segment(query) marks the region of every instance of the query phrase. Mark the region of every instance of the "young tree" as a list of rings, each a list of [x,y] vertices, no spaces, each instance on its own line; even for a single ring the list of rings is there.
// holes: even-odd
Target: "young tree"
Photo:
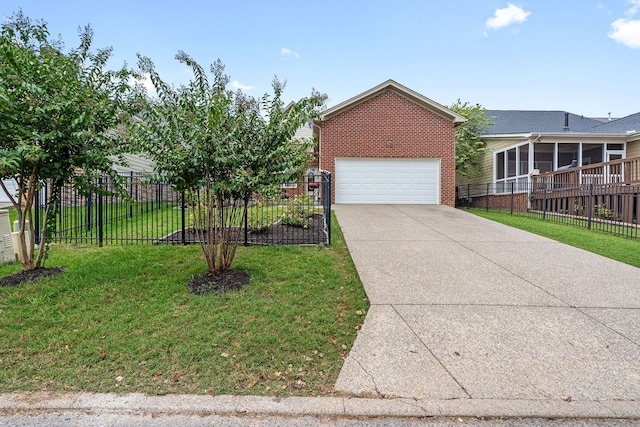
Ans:
[[[485,142],[481,140],[481,136],[492,123],[490,118],[486,114],[486,109],[479,104],[474,105],[467,102],[462,102],[459,98],[456,103],[448,108],[464,117],[468,120],[457,127],[455,132],[456,170],[461,176],[467,176],[477,172],[480,167],[480,156],[485,152],[486,148]]]
[[[305,122],[316,117],[325,97],[315,92],[285,109],[281,97],[284,86],[274,79],[273,96],[265,95],[259,100],[246,96],[240,91],[234,93],[226,89],[229,79],[220,60],[211,65],[212,82],[202,67],[181,50],[176,56],[177,60],[191,68],[194,77],[187,86],[174,88],[161,79],[149,58],[139,56],[139,66],[142,73],[148,74],[157,91],[158,99],[149,101],[141,115],[141,120],[133,121],[132,134],[139,144],[139,148],[156,163],[156,172],[180,191],[185,191],[209,273],[214,275],[231,267],[240,236],[239,224],[247,211],[247,200],[249,196],[297,176],[306,163],[310,141],[293,140],[296,130]]]
[[[10,199],[18,214],[20,248],[23,255],[22,261],[25,271],[42,267],[47,244],[47,227],[50,219],[54,218],[62,186],[72,181],[77,188],[88,188],[92,174],[97,172],[112,173],[109,156],[116,152],[118,139],[117,125],[126,115],[122,111],[123,102],[129,90],[128,82],[131,73],[124,68],[116,72],[103,70],[111,53],[111,49],[98,50],[96,54],[90,52],[93,34],[89,26],[79,29],[80,46],[66,54],[60,41],[50,41],[46,24],[42,21],[33,21],[18,12],[1,26],[0,41],[0,178],[16,180],[18,192],[13,195],[2,182],[1,187]],[[35,195],[47,182],[51,183],[40,235],[42,239],[36,256],[34,237],[33,206]],[[83,177],[75,174],[80,170],[84,172]]]

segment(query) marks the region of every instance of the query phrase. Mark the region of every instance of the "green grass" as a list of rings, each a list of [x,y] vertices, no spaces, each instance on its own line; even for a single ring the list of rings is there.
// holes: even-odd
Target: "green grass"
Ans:
[[[517,228],[556,240],[563,243],[589,251],[640,268],[640,240],[615,236],[574,226],[566,225],[504,213],[479,209],[472,209],[467,212],[513,227]]]
[[[368,302],[335,220],[332,247],[239,247],[234,267],[251,273],[251,283],[241,290],[221,295],[196,296],[187,292],[186,282],[190,277],[207,271],[198,246],[160,246],[92,247],[52,246],[47,266],[65,268],[64,274],[15,287],[0,288],[0,392],[20,390],[50,390],[108,392],[287,395],[329,395],[368,308]],[[21,270],[18,264],[0,265],[0,277]]]

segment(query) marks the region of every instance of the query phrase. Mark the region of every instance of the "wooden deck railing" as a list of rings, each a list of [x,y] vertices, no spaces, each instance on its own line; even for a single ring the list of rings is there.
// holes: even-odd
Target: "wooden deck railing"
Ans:
[[[572,186],[586,184],[600,185],[623,184],[640,184],[640,157],[635,157],[631,158],[623,159],[608,162],[600,163],[558,171],[550,172],[532,176],[533,188],[538,188],[545,185],[549,188],[561,188],[565,185],[570,185]]]
[[[529,209],[553,213],[566,214],[600,220],[609,220],[631,224],[637,224],[638,216],[640,212],[640,157],[629,158],[536,175],[532,175],[532,185],[529,197]]]

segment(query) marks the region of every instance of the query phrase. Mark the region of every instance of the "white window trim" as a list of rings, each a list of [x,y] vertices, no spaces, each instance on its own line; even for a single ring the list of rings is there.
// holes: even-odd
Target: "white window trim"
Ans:
[[[493,152],[493,179],[495,191],[496,194],[502,194],[511,191],[507,187],[512,182],[518,183],[526,177],[527,183],[530,182],[530,174],[518,174],[520,171],[520,151],[516,148],[527,145],[529,151],[528,168],[530,172],[533,168],[533,156],[531,140],[519,143]],[[508,177],[508,151],[513,149],[516,149],[516,175],[512,177]],[[498,179],[498,169],[497,154],[500,153],[504,153],[505,162],[504,163],[504,174],[505,178]],[[504,184],[504,191],[498,191],[499,185]]]

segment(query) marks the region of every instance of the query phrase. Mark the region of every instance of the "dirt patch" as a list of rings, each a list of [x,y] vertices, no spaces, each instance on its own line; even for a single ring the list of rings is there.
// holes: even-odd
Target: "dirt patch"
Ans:
[[[37,268],[37,269],[26,271],[21,271],[12,275],[0,278],[0,287],[17,286],[27,282],[34,282],[42,278],[56,275],[61,274],[64,270],[61,268]]]
[[[188,282],[187,286],[190,292],[197,295],[204,295],[212,293],[219,294],[239,289],[250,283],[250,276],[246,271],[235,269],[225,270],[216,275],[207,273],[192,277]]]

